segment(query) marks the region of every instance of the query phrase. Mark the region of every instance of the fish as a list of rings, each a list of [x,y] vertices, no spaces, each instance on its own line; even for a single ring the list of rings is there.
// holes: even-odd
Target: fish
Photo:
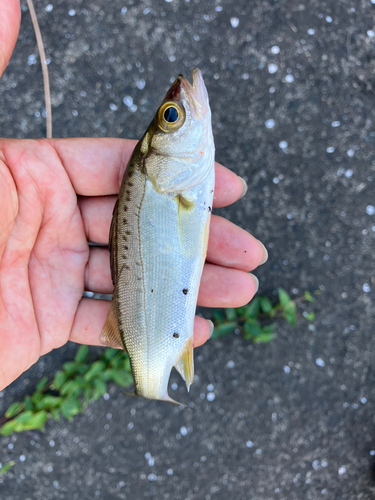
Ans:
[[[113,298],[100,337],[101,344],[123,349],[128,353],[134,384],[134,394],[146,398],[177,403],[168,395],[168,383],[171,371],[174,366],[185,381],[188,392],[194,379],[193,338],[194,319],[201,276],[206,256],[215,179],[214,160],[214,144],[208,95],[201,71],[195,68],[192,75],[192,85],[181,73],[172,84],[145,133],[136,146],[126,168],[112,218],[109,241],[111,273],[114,286]]]

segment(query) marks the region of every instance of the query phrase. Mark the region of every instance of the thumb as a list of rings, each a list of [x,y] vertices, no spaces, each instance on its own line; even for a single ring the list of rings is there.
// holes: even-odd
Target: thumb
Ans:
[[[18,36],[21,16],[20,5],[19,0],[0,0],[0,76],[1,76],[9,61]]]

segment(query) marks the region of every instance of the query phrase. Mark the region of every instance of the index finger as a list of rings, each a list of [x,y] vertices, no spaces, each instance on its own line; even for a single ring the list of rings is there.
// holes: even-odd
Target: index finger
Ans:
[[[100,196],[118,194],[124,172],[137,141],[125,139],[103,138],[72,138],[70,139],[46,139],[55,150],[61,161],[70,179],[77,194],[85,196]],[[215,162],[215,175],[216,173],[214,200],[213,206],[218,208],[229,205],[239,199],[244,192],[244,181],[231,171]]]

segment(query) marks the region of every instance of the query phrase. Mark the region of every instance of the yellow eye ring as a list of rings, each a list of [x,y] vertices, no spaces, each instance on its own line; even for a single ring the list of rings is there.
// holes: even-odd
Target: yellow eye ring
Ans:
[[[158,111],[157,118],[157,123],[159,128],[163,131],[168,133],[173,132],[180,128],[183,124],[185,120],[185,114],[183,110],[180,106],[173,102],[166,102],[161,105]]]

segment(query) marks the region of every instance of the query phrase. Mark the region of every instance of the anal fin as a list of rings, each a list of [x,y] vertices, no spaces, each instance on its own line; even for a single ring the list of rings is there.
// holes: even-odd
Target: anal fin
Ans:
[[[182,352],[181,356],[175,366],[176,369],[180,374],[185,381],[188,392],[193,381],[194,375],[194,368],[193,345],[193,341],[189,340],[186,345],[183,352]]]
[[[107,318],[100,335],[100,343],[106,346],[125,350],[124,347],[119,329],[116,311],[116,304],[115,297],[113,297],[110,308],[107,314]]]

